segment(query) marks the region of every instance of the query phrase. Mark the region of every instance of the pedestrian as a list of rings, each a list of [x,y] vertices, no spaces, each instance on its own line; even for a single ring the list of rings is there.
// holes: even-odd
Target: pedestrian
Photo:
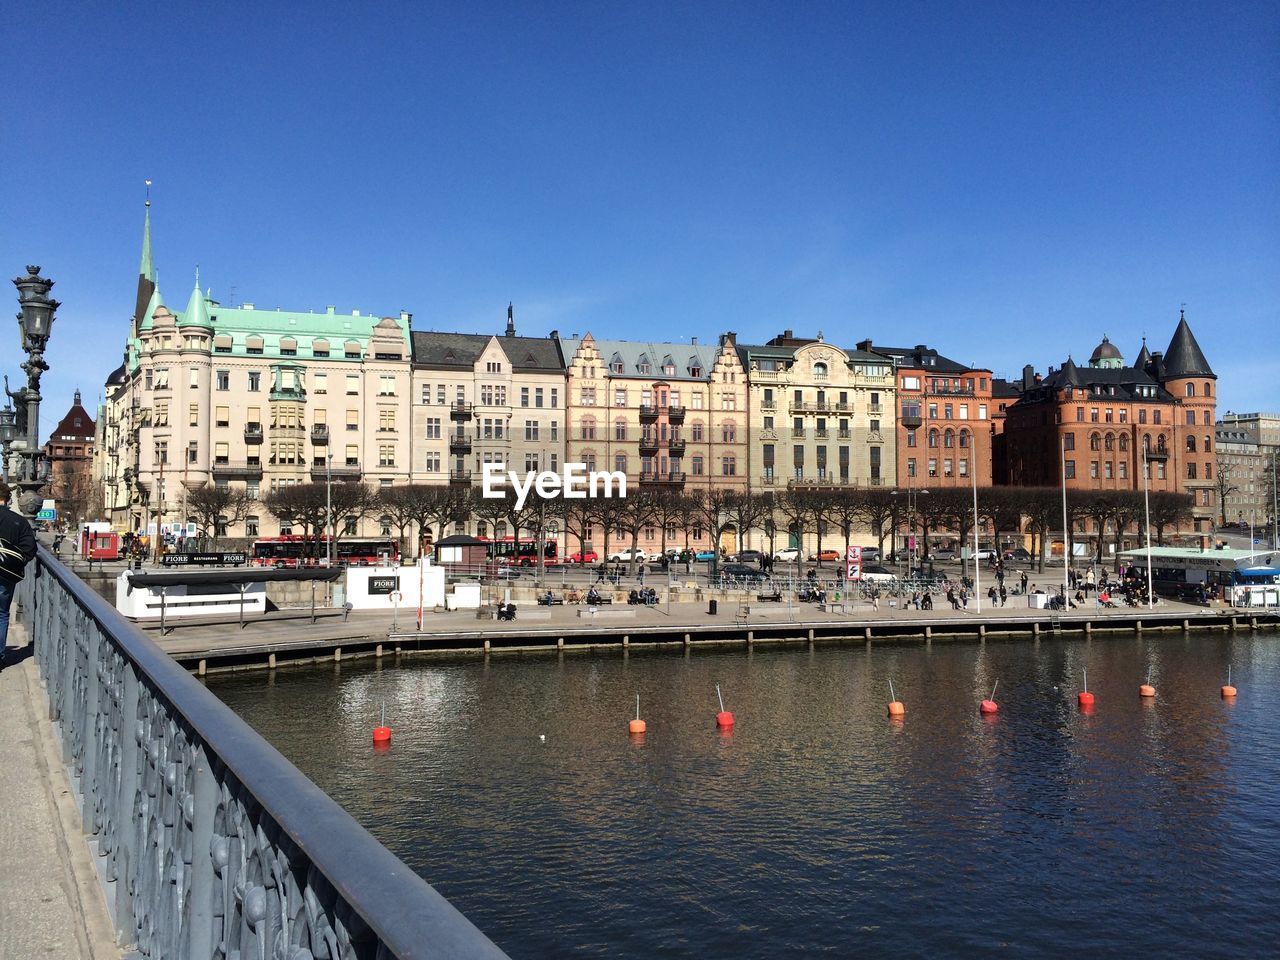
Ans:
[[[1020,592],[1024,594],[1027,592],[1028,577],[1025,571],[1020,574]]]
[[[1002,581],[999,588],[1000,607],[1004,607],[1007,602],[1007,591]]]
[[[4,666],[7,655],[7,638],[11,607],[17,583],[23,579],[25,566],[34,558],[36,551],[36,540],[30,524],[25,518],[8,509],[11,494],[9,486],[0,480],[0,669]]]

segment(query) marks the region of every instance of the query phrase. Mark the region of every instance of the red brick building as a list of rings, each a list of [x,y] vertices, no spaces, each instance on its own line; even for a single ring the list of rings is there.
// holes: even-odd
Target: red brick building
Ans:
[[[989,369],[966,366],[939,354],[937,350],[923,345],[907,348],[874,346],[867,340],[857,346],[893,358],[897,390],[897,473],[899,486],[970,487],[975,473],[979,487],[992,485],[992,441],[995,424],[995,407],[993,403],[993,377]]]
[[[1065,464],[1067,490],[1142,490],[1143,447],[1150,465],[1150,490],[1192,493],[1194,500],[1195,530],[1207,533],[1212,527],[1215,505],[1213,432],[1215,420],[1216,378],[1183,315],[1165,353],[1148,353],[1145,341],[1132,366],[1126,365],[1120,352],[1105,336],[1083,369],[1071,359],[1044,377],[1025,372],[1021,398],[1007,409],[1004,437],[1009,484],[1028,486],[1056,486],[1061,483]]]
[[[50,463],[50,492],[58,507],[60,520],[72,524],[84,519],[92,498],[92,464],[96,424],[82,406],[80,393],[77,389],[71,407],[54,429],[44,448],[44,455]]]

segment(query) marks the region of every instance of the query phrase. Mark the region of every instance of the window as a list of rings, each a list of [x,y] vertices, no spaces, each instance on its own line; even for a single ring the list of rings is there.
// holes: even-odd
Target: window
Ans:
[[[1085,422],[1085,412],[1083,407],[1076,407],[1076,418],[1077,422]]]
[[[280,356],[297,356],[297,344],[296,339],[289,337],[281,337],[279,344]]]
[[[486,372],[491,373],[501,373],[502,369],[502,364],[498,361],[486,361]]]
[[[327,358],[331,355],[328,341],[323,339],[317,339],[312,342],[312,356],[318,358]]]
[[[552,442],[558,440],[558,422],[553,420],[550,424],[549,438]]]
[[[1137,412],[1139,413],[1139,418],[1138,420],[1139,424],[1147,424],[1147,409],[1141,409]]]
[[[722,443],[732,443],[736,442],[736,425],[731,422],[722,424]]]
[[[351,396],[358,395],[359,391],[359,376],[354,374],[347,374],[345,380],[345,389],[346,395]]]
[[[161,401],[156,403],[155,412],[155,426],[168,426],[169,422],[168,415],[168,402]]]
[[[580,404],[583,406],[594,406],[596,402],[595,388],[591,387],[582,387],[580,393]]]
[[[228,335],[219,334],[214,339],[214,353],[230,353],[232,349],[232,338]]]
[[[379,445],[379,466],[384,467],[395,466],[395,446],[389,444]]]
[[[935,427],[928,432],[928,446],[931,448],[938,448],[939,432]]]
[[[215,425],[219,427],[225,427],[229,426],[229,406],[217,406],[215,409]]]
[[[614,470],[626,473],[625,472],[627,468],[627,458],[625,454],[617,454],[615,457]]]
[[[198,442],[193,440],[188,443],[188,452],[187,461],[190,465],[196,463],[198,459]]]
[[[314,393],[321,395],[327,395],[327,374],[323,373],[314,373]],[[425,395],[426,388],[424,386],[424,402],[427,402]]]
[[[541,408],[544,404],[544,391],[542,387],[534,388],[534,407]]]
[[[439,452],[430,452],[426,454],[424,468],[426,472],[437,473],[441,471],[441,456]]]
[[[910,448],[915,448],[917,445],[917,431],[914,429],[908,429],[906,432],[906,445]]]
[[[1187,462],[1187,479],[1193,480],[1197,478],[1197,466],[1195,462]]]
[[[627,404],[627,391],[623,388],[617,388],[614,392],[614,405],[617,407],[625,407]]]
[[[954,434],[952,430],[948,429],[945,432],[943,436],[943,444],[945,448],[952,448],[954,444]]]
[[[441,439],[442,433],[442,419],[439,417],[429,417],[426,421],[426,431],[425,435],[426,439]]]
[[[1196,393],[1195,387],[1194,383],[1187,383],[1185,386],[1185,397],[1195,397]]]
[[[358,524],[358,518],[354,516],[349,516],[344,519],[344,527],[343,534],[349,536],[353,536],[357,534]]]
[[[936,458],[930,458],[928,461],[928,477],[938,477],[938,462]]]
[[[909,458],[907,461],[907,472],[908,476],[913,478],[917,476],[917,462],[915,458]]]
[[[344,357],[347,359],[360,359],[362,355],[362,350],[358,341],[348,341],[344,343]]]
[[[550,388],[550,408],[558,408],[558,388]]]
[[[396,392],[396,377],[393,375],[379,375],[379,383],[378,396],[395,396]]]
[[[1193,453],[1197,452],[1197,443],[1195,435],[1188,435],[1186,438],[1186,451],[1189,453]]]
[[[1098,434],[1095,433],[1090,435],[1089,440],[1089,449],[1092,451],[1096,451],[1100,449],[1101,440]]]
[[[220,391],[225,391],[229,390],[229,371],[225,370],[217,370],[215,378],[216,389]]]
[[[359,460],[358,449],[358,445],[354,444],[345,445],[345,464],[349,466],[358,466]]]
[[[1153,415],[1152,422],[1155,424],[1162,424],[1162,412],[1160,409],[1156,409],[1153,411]]]
[[[520,406],[526,408],[530,406],[530,389],[527,387],[522,387],[520,391]]]
[[[251,393],[260,391],[261,383],[261,373],[258,371],[250,371],[247,376],[248,378],[248,389]]]
[[[908,390],[917,390],[921,389],[921,382],[919,377],[913,376],[904,376],[902,379],[902,388]]]
[[[260,527],[258,517],[254,515],[250,515],[245,518],[245,532],[247,537],[255,537],[259,536]]]
[[[199,404],[195,403],[191,403],[189,406],[189,419],[188,417],[189,426],[198,426],[199,414]],[[79,424],[77,417],[77,427]],[[68,450],[69,454],[72,451]],[[62,452],[60,450],[56,452]]]
[[[966,420],[969,418],[969,410],[967,404],[959,404],[959,419]]]
[[[582,419],[580,426],[580,439],[585,440],[596,440],[596,435],[595,422],[594,418],[588,417]]]
[[[1075,464],[1075,460],[1065,460],[1065,477],[1068,479],[1072,479],[1076,477]]]
[[[535,420],[525,420],[525,441],[539,441],[539,422]]]
[[[626,441],[627,425],[625,420],[619,419],[614,423],[614,441]]]
[[[691,437],[692,442],[703,442],[704,436],[704,424],[700,421],[695,421],[690,425]]]
[[[693,476],[700,476],[704,475],[704,471],[703,456],[693,456],[691,459],[691,471]]]
[[[189,370],[189,387],[194,389],[199,387],[199,368],[195,367],[191,367]]]
[[[1090,462],[1090,477],[1093,479],[1099,479],[1099,461],[1095,460]]]
[[[1074,434],[1068,433],[1063,436],[1063,444],[1065,450],[1075,450],[1075,439]]]
[[[349,431],[357,431],[359,427],[358,410],[352,409],[346,410],[346,429]]]
[[[379,419],[378,432],[395,432],[396,428],[396,416],[394,408],[378,408]]]
[[[691,395],[690,406],[693,409],[698,410],[703,409],[703,393],[700,391],[693,391]]]
[[[1122,460],[1118,464],[1118,470],[1119,478],[1123,480],[1127,478],[1127,462]]]
[[[722,476],[736,476],[736,456],[724,456],[722,459]]]
[[[246,352],[251,355],[262,355],[264,347],[264,342],[262,337],[257,335],[249,335],[246,339]]]
[[[960,477],[964,477],[968,476],[968,459],[962,458],[957,461],[958,469],[958,474]]]
[[[970,434],[968,430],[961,430],[959,433],[959,446],[962,448],[968,448],[969,446]]]

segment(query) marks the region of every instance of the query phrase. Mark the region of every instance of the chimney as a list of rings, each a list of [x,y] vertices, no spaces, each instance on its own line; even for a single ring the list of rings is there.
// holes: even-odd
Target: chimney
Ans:
[[[507,322],[505,336],[510,337],[516,336],[516,330],[514,325],[513,310],[513,303],[509,302],[507,313]]]
[[[866,339],[856,344],[856,348],[861,351],[868,352],[872,352],[872,339]]]
[[[558,330],[554,329],[550,331],[549,338],[553,340],[558,339],[559,335]]]
[[[788,328],[784,330],[783,335],[785,339],[793,339],[793,330]]]
[[[1022,375],[1022,384],[1024,390],[1030,389],[1035,381],[1035,374],[1034,367],[1030,364],[1023,366]]]
[[[692,345],[696,346],[698,342],[697,337],[696,335],[691,337],[691,345]]]

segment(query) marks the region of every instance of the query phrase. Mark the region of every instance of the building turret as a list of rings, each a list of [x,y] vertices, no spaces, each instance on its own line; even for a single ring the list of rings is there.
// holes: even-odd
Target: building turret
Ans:
[[[1181,311],[1179,323],[1164,355],[1163,377],[1169,379],[1193,377],[1217,379],[1185,320],[1185,311]]]
[[[1111,368],[1122,368],[1124,365],[1122,353],[1110,342],[1108,337],[1104,334],[1101,342],[1094,350],[1089,360],[1089,367],[1102,369]]]
[[[1145,371],[1147,366],[1151,360],[1151,354],[1148,349],[1145,336],[1142,338],[1142,346],[1134,362],[1134,367],[1139,370]]]
[[[187,307],[179,324],[180,328],[197,327],[207,330],[212,330],[213,325],[207,307],[206,298],[199,286],[199,274],[197,269],[195,286],[190,296]]]

